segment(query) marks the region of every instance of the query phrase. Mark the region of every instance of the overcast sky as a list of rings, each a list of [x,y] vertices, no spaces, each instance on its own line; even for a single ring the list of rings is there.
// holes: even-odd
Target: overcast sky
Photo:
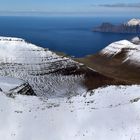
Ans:
[[[114,16],[133,15],[139,16],[140,14],[140,0],[131,0],[0,0],[0,13],[1,15],[10,14],[35,14],[42,15],[40,14],[49,15],[55,14],[58,15],[92,15],[96,16],[97,15],[110,16],[110,15]]]

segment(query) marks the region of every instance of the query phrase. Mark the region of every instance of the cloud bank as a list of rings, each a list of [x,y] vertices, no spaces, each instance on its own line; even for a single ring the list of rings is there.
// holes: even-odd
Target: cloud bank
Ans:
[[[140,8],[140,3],[117,3],[113,4],[103,4],[95,5],[100,7],[104,7],[113,8],[111,7],[116,8]]]

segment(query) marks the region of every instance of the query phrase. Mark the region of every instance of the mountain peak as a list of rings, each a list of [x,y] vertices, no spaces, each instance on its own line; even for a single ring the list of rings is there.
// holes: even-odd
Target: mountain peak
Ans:
[[[101,51],[102,54],[110,56],[114,56],[121,52],[123,48],[124,49],[130,49],[134,48],[132,49],[137,48],[137,45],[134,44],[127,40],[122,40],[120,41],[119,41],[112,43],[106,47]]]
[[[129,20],[127,23],[128,26],[135,26],[140,25],[140,19],[132,18],[134,19]]]
[[[140,45],[135,43],[135,45],[131,40],[131,42],[127,40],[123,40],[121,41],[115,42],[109,45],[100,52],[101,55],[104,55],[110,57],[110,56],[113,57],[118,56],[116,55],[120,56],[118,55],[123,54],[124,56],[122,63],[125,62],[129,61],[130,62],[136,65],[137,66],[139,66],[140,64],[139,65],[140,61]],[[139,38],[136,37],[132,39],[133,41]]]

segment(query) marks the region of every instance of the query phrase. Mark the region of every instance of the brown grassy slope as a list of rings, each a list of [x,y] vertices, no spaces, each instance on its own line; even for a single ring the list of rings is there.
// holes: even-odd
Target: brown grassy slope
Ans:
[[[130,84],[126,82],[121,80],[116,79],[106,76],[103,75],[97,72],[90,69],[86,66],[82,66],[78,69],[66,69],[62,71],[61,70],[61,74],[66,75],[78,75],[82,74],[85,75],[85,80],[83,81],[83,85],[86,86],[87,89],[90,90],[105,86],[112,85],[126,85]]]
[[[99,70],[99,72],[95,71],[92,70],[87,67],[90,67],[94,69],[94,66],[92,65],[92,61],[91,61],[93,56],[91,56],[91,59],[89,59],[90,57],[79,59],[75,59],[75,61],[81,62],[85,64],[85,66],[80,66],[80,68],[75,67],[71,68],[67,68],[60,71],[57,73],[61,73],[63,75],[75,75],[84,74],[85,76],[85,80],[83,81],[83,85],[86,86],[87,89],[90,90],[105,86],[112,85],[127,85],[132,84],[127,81],[121,80],[122,79],[117,79],[113,77],[108,76],[104,74],[101,74]],[[62,53],[58,53],[60,54],[59,55],[64,56],[66,55]]]
[[[89,56],[85,58],[77,59],[77,61],[81,62],[94,69],[100,73],[101,74],[108,77],[113,78],[117,80],[125,81],[126,83],[131,84],[140,84],[140,66],[137,66],[129,62],[122,63],[125,57],[125,51],[122,51],[122,52],[114,57],[108,57],[99,53],[98,54]]]

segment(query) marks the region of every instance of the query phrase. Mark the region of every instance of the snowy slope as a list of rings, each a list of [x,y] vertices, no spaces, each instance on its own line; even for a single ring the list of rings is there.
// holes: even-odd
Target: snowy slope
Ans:
[[[14,99],[8,98],[2,92],[0,95],[0,137],[4,140],[28,140],[26,139],[35,140],[84,140],[139,140],[140,138],[140,86],[129,86],[125,87],[123,86],[115,87],[117,86],[112,86],[101,89],[97,89],[91,93],[84,94],[84,96],[75,96],[70,99],[64,98],[60,98],[50,99],[45,101],[41,100],[37,97],[30,97],[19,95]]]
[[[80,66],[80,64],[70,59],[65,57],[59,56],[52,52],[47,49],[42,48],[30,43],[28,43],[24,40],[19,38],[4,37],[0,37],[0,75],[3,76],[10,76],[22,79],[30,84],[33,89],[38,96],[54,97],[59,96],[63,96],[71,94],[78,94],[84,91],[85,91],[85,87],[82,86],[82,82],[84,78],[84,75],[62,75],[57,72],[69,69],[78,69]]]
[[[115,56],[118,54],[123,52],[124,54],[125,52],[125,57],[123,62],[129,61],[128,60],[137,65],[140,65],[140,45],[134,44],[131,42],[127,40],[123,40],[121,41],[115,42],[111,44],[102,50],[100,53],[101,54],[114,57]]]
[[[36,64],[46,62],[53,62],[53,61],[66,59],[68,58],[63,58],[63,59],[50,51],[49,51],[37,46],[30,43],[25,42],[25,40],[18,38],[4,37],[0,37],[0,58],[1,62],[6,63],[13,63],[32,64]],[[52,59],[53,58],[55,59]]]
[[[139,43],[140,45],[140,38],[137,36],[133,38],[132,37],[131,42],[138,45]]]

